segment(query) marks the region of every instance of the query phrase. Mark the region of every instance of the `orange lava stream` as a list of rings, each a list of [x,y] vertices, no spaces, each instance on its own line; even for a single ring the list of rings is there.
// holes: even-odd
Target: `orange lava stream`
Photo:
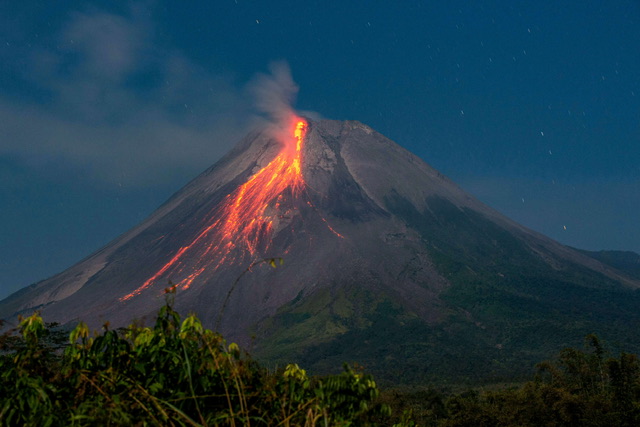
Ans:
[[[299,195],[305,184],[301,169],[301,152],[307,124],[303,119],[297,119],[292,133],[295,144],[286,144],[279,154],[270,163],[253,175],[250,179],[227,196],[219,214],[214,222],[201,231],[189,245],[181,247],[171,260],[137,289],[121,298],[120,301],[125,301],[139,294],[167,273],[184,276],[176,285],[182,289],[187,289],[199,275],[209,268],[217,268],[224,263],[233,260],[232,250],[236,248],[243,249],[253,256],[262,244],[261,250],[268,248],[273,227],[287,189],[290,189],[291,196]],[[198,255],[196,264],[189,268],[189,272],[182,272],[186,267],[180,261],[189,251],[203,251]]]

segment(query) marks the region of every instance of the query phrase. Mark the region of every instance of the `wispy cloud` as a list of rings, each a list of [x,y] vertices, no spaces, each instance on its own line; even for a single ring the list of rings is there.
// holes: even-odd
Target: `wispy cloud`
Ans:
[[[161,184],[174,175],[205,168],[222,155],[242,134],[251,121],[251,100],[246,97],[246,91],[231,76],[211,73],[191,61],[179,51],[161,47],[153,37],[156,30],[146,14],[132,8],[128,14],[119,15],[97,10],[72,13],[55,35],[56,49],[35,46],[28,53],[16,52],[13,61],[23,80],[38,97],[30,99],[0,95],[0,153],[29,162],[37,159],[38,163],[68,164],[83,171],[91,178],[109,182],[123,182],[130,186],[143,186]]]

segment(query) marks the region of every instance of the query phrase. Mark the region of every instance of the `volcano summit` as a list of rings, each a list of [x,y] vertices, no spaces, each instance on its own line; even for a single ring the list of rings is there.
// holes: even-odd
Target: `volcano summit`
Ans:
[[[531,365],[594,332],[635,352],[640,341],[639,278],[623,272],[517,224],[475,199],[426,163],[367,126],[356,121],[314,121],[294,116],[284,129],[267,128],[250,133],[223,158],[179,191],[142,223],[66,271],[13,294],[0,303],[0,316],[11,323],[17,314],[41,310],[44,320],[71,323],[82,320],[97,328],[106,320],[115,326],[125,326],[133,320],[148,321],[164,301],[164,289],[171,285],[176,288],[175,308],[182,313],[196,312],[207,327],[218,327],[227,338],[248,345],[258,357],[271,362],[299,361],[319,373],[344,361],[358,361],[382,379],[410,382],[439,378],[460,379],[501,379],[529,373]],[[283,258],[284,264],[274,269],[267,266],[271,258]]]

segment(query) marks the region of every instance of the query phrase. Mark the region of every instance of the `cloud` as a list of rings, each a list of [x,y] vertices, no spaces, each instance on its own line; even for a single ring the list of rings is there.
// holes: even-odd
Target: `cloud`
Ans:
[[[110,80],[118,81],[135,71],[141,53],[148,49],[149,37],[147,26],[124,17],[102,12],[95,12],[90,14],[76,13],[62,33],[62,41],[66,46],[66,50],[81,56],[78,71],[83,74]]]
[[[11,156],[29,164],[67,164],[93,179],[135,187],[161,185],[176,175],[192,176],[212,164],[242,136],[251,122],[252,115],[250,102],[231,76],[210,73],[176,50],[159,46],[154,37],[154,25],[145,16],[150,15],[132,10],[127,14],[119,15],[97,10],[72,13],[54,36],[56,49],[44,44],[34,47],[28,53],[16,52],[11,61],[30,91],[39,95],[32,98],[0,96],[0,156]]]

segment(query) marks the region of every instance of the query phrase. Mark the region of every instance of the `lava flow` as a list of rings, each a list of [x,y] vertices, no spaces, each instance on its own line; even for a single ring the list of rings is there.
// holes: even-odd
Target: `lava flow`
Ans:
[[[139,294],[163,276],[184,277],[175,285],[182,289],[187,289],[198,276],[208,269],[215,269],[224,263],[234,261],[234,249],[243,249],[253,257],[259,249],[264,250],[268,248],[274,225],[274,218],[281,214],[283,198],[299,196],[305,185],[301,169],[301,152],[307,125],[305,121],[297,118],[293,127],[291,143],[285,145],[278,155],[267,165],[254,174],[250,179],[227,196],[215,215],[212,223],[199,233],[191,243],[180,248],[170,261],[138,288],[119,300],[125,301]],[[197,261],[191,261],[189,267],[182,261],[188,255]]]

